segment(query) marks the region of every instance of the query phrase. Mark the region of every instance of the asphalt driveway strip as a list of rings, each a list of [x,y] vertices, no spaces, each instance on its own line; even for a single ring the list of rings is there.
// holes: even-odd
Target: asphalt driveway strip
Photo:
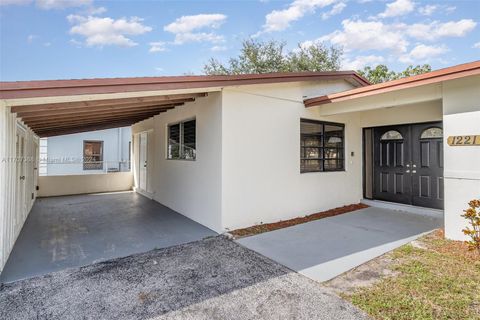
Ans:
[[[217,236],[178,246],[160,249],[77,268],[68,269],[38,277],[0,286],[0,319],[229,319],[369,319],[364,313],[315,282],[222,236]]]

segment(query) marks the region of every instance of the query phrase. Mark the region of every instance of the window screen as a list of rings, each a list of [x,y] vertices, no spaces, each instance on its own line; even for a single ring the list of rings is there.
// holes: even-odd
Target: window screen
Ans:
[[[173,124],[168,126],[168,142],[167,159],[175,159],[196,160],[196,120],[189,120],[181,123]]]
[[[301,119],[301,135],[300,152],[301,172],[338,171],[344,170],[344,125],[310,120]]]

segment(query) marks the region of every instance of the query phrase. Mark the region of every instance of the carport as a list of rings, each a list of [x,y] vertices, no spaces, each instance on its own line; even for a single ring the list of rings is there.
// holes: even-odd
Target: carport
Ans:
[[[38,147],[40,138],[129,126],[143,120],[206,96],[217,88],[198,89],[198,78],[179,77],[174,79],[154,78],[76,80],[37,81],[2,83],[0,90],[0,104],[6,132],[6,151],[1,154],[14,159],[21,158],[20,162],[16,161],[2,173],[2,197],[5,201],[6,213],[1,215],[0,254],[0,283],[36,276],[67,268],[87,265],[95,262],[190,242],[212,236],[215,232],[161,204],[132,191],[134,171],[112,173],[38,177]]]
[[[68,268],[83,266],[97,262],[190,242],[216,235],[215,232],[172,210],[135,192],[123,192],[79,195],[39,198],[34,205],[18,238],[0,278],[0,282],[9,282],[40,275]]]

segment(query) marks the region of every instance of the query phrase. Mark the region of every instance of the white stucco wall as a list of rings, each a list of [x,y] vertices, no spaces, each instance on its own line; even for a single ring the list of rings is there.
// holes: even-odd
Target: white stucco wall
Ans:
[[[212,92],[207,97],[199,98],[194,102],[189,103],[134,125],[132,131],[135,136],[140,132],[149,130],[148,141],[148,182],[151,195],[153,199],[174,210],[218,232],[222,232],[221,211],[221,155],[222,149],[221,140],[222,134],[221,117],[222,113],[221,106],[221,92]],[[196,117],[196,147],[197,155],[195,161],[177,160],[170,160],[166,159],[167,128],[168,124]],[[138,157],[138,141],[135,139],[135,161]],[[136,186],[138,187],[138,164],[135,163]]]
[[[47,151],[48,156],[47,175],[89,174],[106,172],[108,168],[119,168],[119,162],[124,161],[128,161],[129,157],[128,145],[131,140],[131,127],[126,127],[122,128],[118,128],[81,133],[51,137],[47,139],[48,144]],[[103,170],[83,170],[83,140],[103,141],[103,146],[104,166]]]
[[[480,76],[476,76],[447,82],[443,84],[444,140],[444,167],[445,185],[445,235],[451,239],[462,240],[466,238],[461,231],[466,225],[466,220],[460,216],[468,206],[468,202],[473,199],[480,199],[480,146],[447,146],[447,136],[462,135],[480,135]]]
[[[353,114],[329,117],[318,116],[316,108],[306,109],[303,104],[303,98],[351,89],[351,85],[343,81],[333,81],[321,83],[293,83],[225,88],[223,92],[222,137],[222,211],[223,227],[230,230],[260,223],[267,223],[300,216],[348,204],[359,202],[362,196],[361,159],[361,139],[360,118]],[[334,172],[300,173],[300,118],[315,119],[343,123],[346,131],[345,155],[346,159],[346,171]]]
[[[39,189],[38,196],[43,197],[94,193],[124,191],[131,190],[133,185],[133,172],[113,172],[115,173],[97,174],[65,175],[49,176],[39,176]]]

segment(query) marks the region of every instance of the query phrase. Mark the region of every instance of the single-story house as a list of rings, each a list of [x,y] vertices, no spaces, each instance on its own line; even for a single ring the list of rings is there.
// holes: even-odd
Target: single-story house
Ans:
[[[66,194],[85,190],[84,185],[104,183],[107,192],[110,179],[129,179],[128,175],[76,180],[73,175],[69,183],[49,177],[37,177],[38,138],[127,126],[132,126],[134,190],[218,232],[296,217],[366,200],[370,203],[397,204],[410,207],[432,208],[432,214],[444,215],[446,236],[452,239],[463,239],[462,229],[466,223],[460,216],[468,201],[480,197],[480,60],[408,78],[373,85],[353,71],[217,76],[196,76],[7,82],[0,83],[0,201],[0,271],[37,195],[52,195],[41,190],[61,189]]]

